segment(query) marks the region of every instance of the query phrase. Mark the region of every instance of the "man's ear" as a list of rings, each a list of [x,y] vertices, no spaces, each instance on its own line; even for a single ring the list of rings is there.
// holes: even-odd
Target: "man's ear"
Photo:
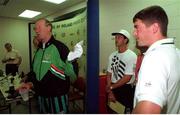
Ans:
[[[160,29],[160,28],[158,23],[154,23],[152,26],[153,33],[157,33]]]
[[[47,26],[49,31],[51,31],[51,26],[47,25],[49,26]]]
[[[128,44],[128,39],[126,39],[128,38],[124,39],[124,43],[127,44]]]

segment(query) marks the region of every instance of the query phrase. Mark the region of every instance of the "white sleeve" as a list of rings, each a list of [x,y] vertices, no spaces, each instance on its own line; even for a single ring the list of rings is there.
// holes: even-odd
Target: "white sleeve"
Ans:
[[[159,105],[159,106],[163,107],[163,104],[164,106],[166,102],[165,102],[167,94],[166,95],[167,90],[166,75],[168,75],[168,65],[165,63],[168,62],[163,59],[165,58],[159,58],[158,59],[157,54],[153,55],[149,55],[149,56],[144,58],[142,63],[141,68],[139,72],[139,76],[137,86],[136,98],[138,102],[144,100],[152,102]]]
[[[128,75],[133,75],[135,70],[135,68],[137,57],[136,55],[131,55],[127,62],[126,67],[125,74]]]
[[[109,59],[108,62],[107,72],[113,73],[112,72],[111,66],[112,62],[112,54],[111,54],[108,59]]]

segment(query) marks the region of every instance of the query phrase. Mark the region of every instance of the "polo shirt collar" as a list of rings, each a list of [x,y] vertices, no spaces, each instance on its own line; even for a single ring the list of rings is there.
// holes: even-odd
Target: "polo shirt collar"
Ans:
[[[159,40],[151,45],[145,53],[146,56],[146,52],[147,53],[156,49],[158,46],[166,44],[174,44],[174,38],[164,38],[166,39]]]

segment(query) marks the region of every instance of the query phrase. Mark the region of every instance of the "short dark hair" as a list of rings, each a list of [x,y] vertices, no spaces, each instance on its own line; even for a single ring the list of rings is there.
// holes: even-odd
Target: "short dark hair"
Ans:
[[[155,6],[146,7],[148,8],[143,9],[136,14],[135,15],[133,18],[133,22],[134,22],[138,19],[142,20],[146,25],[147,26],[148,26],[154,23],[158,23],[160,27],[162,35],[165,36],[167,36],[167,31],[168,21],[168,17],[165,11],[162,7],[154,5]]]
[[[3,46],[6,47],[4,48],[11,47],[13,46],[9,43],[7,43]]]

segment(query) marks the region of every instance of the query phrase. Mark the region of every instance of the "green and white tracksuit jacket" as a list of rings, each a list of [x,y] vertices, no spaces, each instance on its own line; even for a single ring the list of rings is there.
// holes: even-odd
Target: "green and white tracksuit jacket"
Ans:
[[[67,113],[68,105],[67,93],[68,93],[70,86],[70,81],[75,81],[76,77],[76,75],[73,69],[73,65],[69,62],[67,61],[67,57],[69,53],[69,50],[67,46],[61,42],[54,39],[53,35],[50,40],[43,46],[45,47],[40,47],[35,54],[33,62],[33,71],[35,74],[36,80],[34,81],[34,85],[35,91],[39,97],[40,111],[40,112],[45,113]]]

